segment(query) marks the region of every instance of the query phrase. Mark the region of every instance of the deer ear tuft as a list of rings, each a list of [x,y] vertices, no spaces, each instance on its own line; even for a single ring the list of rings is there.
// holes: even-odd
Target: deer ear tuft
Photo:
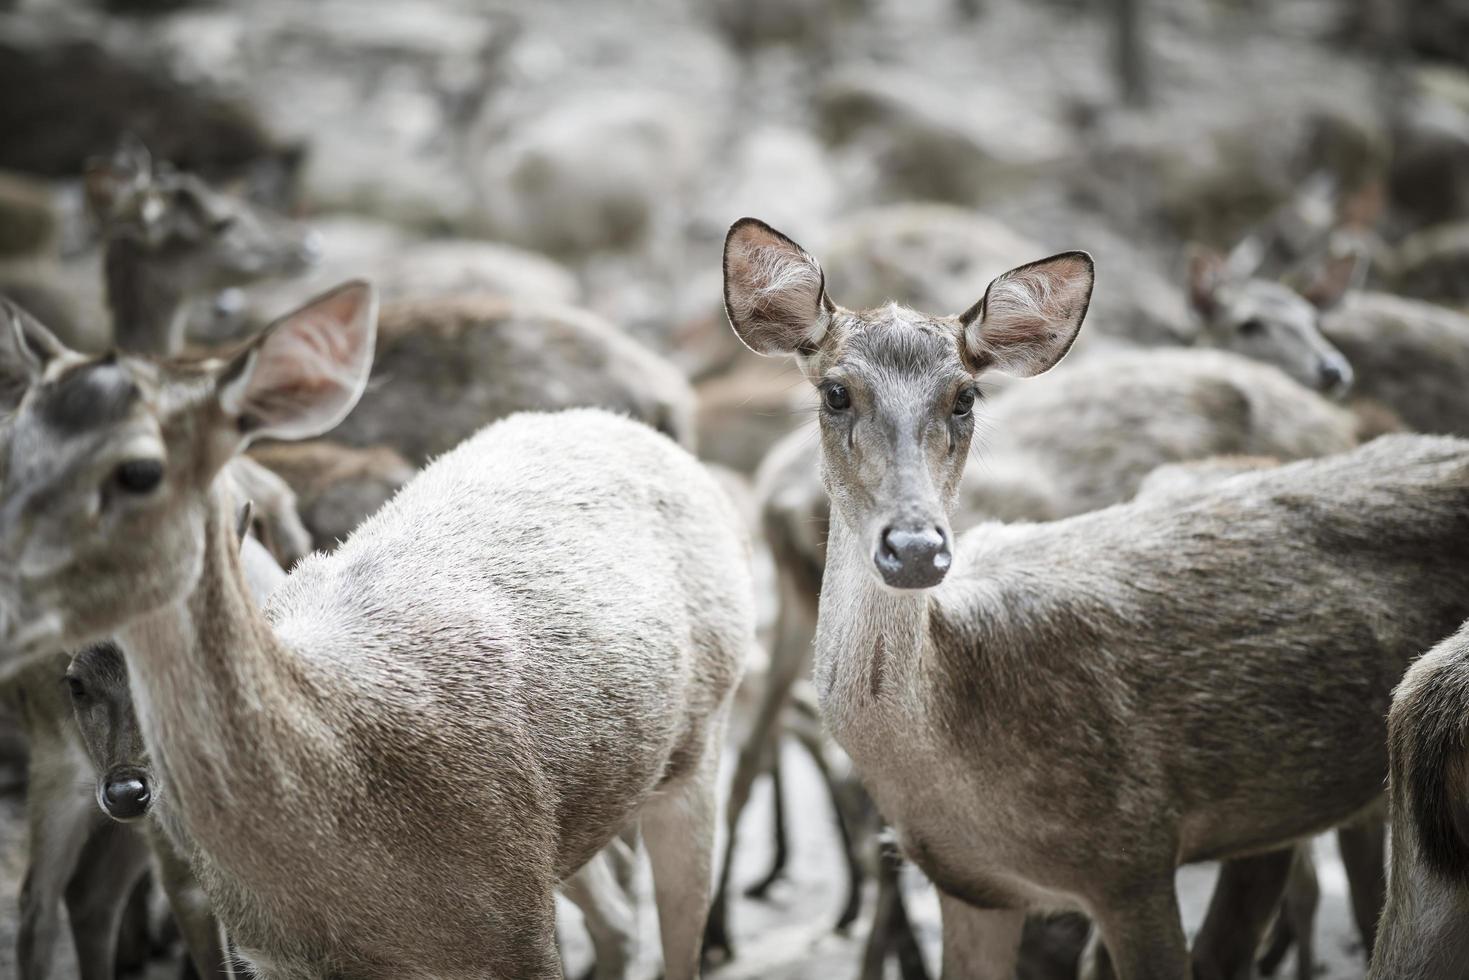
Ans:
[[[364,281],[353,281],[334,289],[275,322],[224,366],[218,377],[217,397],[220,407],[247,440],[262,437],[301,439],[318,435],[335,426],[351,410],[364,390],[372,364],[376,332],[377,304],[374,289]]]
[[[759,220],[745,217],[732,226],[726,238],[723,261],[725,304],[728,319],[739,338],[755,352],[768,355],[808,352],[823,340],[832,307],[824,292],[824,276],[817,261],[794,241]]]
[[[990,284],[983,299],[959,318],[964,330],[964,356],[974,374],[992,368],[1023,377],[1039,374],[1053,367],[1072,346],[1085,318],[1094,282],[1094,265],[1089,253],[1071,250],[1006,272]]]

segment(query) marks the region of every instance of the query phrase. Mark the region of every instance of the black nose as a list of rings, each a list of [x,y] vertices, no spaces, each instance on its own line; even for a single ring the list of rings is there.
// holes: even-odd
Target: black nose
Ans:
[[[1347,365],[1328,361],[1321,364],[1318,370],[1320,390],[1333,393],[1343,391],[1351,383],[1351,372]]]
[[[951,555],[946,534],[936,527],[909,529],[888,527],[883,532],[874,561],[886,584],[894,588],[913,589],[931,588],[943,580],[951,564]]]
[[[151,794],[146,781],[137,773],[109,774],[103,787],[102,798],[103,808],[111,818],[122,821],[133,820],[145,815],[151,802]]]

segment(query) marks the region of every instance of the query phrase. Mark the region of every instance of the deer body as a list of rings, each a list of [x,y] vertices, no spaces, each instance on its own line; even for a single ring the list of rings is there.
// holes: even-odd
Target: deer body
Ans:
[[[269,628],[231,597],[233,582],[212,577],[232,534],[227,512],[217,512],[205,547],[205,578],[185,609],[166,609],[119,632],[138,677],[140,715],[186,824],[208,860],[205,879],[242,951],[270,976],[299,956],[319,970],[340,959],[355,963],[350,975],[390,975],[409,949],[436,951],[420,968],[435,976],[472,975],[490,943],[490,962],[521,962],[548,938],[515,922],[524,905],[549,907],[552,888],[586,862],[658,787],[682,780],[710,752],[722,703],[738,674],[739,603],[726,615],[666,602],[670,593],[721,604],[726,585],[690,566],[680,551],[698,541],[739,568],[742,547],[725,522],[699,529],[706,505],[669,493],[670,524],[661,534],[636,535],[617,525],[658,498],[641,474],[674,466],[693,492],[719,497],[695,466],[661,438],[598,413],[519,417],[438,461],[332,555],[309,557],[268,603]],[[332,877],[279,880],[280,868],[321,865],[326,854],[342,859]],[[580,447],[548,453],[543,438],[561,424],[585,430]],[[245,801],[268,809],[253,832],[228,816]],[[188,751],[178,751],[165,733],[188,720]],[[234,650],[229,664],[212,663],[207,650]],[[585,518],[573,526],[556,515],[580,511]],[[549,744],[535,733],[565,733]],[[350,951],[331,942],[345,933]]]
[[[553,890],[636,819],[651,860],[669,978],[694,976],[709,887],[716,762],[728,703],[754,630],[747,540],[734,508],[694,458],[645,426],[596,411],[517,416],[487,430],[429,466],[333,554],[308,556],[260,611],[248,600],[236,551],[234,513],[211,477],[255,437],[313,438],[339,422],[361,394],[372,360],[376,302],[365,284],[348,284],[281,320],[225,361],[89,358],[65,350],[36,323],[12,318],[0,367],[29,380],[11,432],[0,538],[13,560],[0,592],[9,648],[24,655],[110,633],[127,653],[135,703],[150,758],[171,794],[164,828],[192,845],[200,877],[230,935],[261,977],[557,977]],[[87,438],[66,439],[84,417]]]
[[[981,525],[954,541],[948,529],[974,429],[975,377],[991,367],[1028,377],[1048,369],[1067,352],[1084,318],[1093,272],[1087,255],[1066,252],[997,277],[979,303],[958,317],[932,317],[894,307],[853,313],[831,303],[815,260],[779,233],[748,218],[732,227],[725,251],[726,307],[738,335],[757,352],[796,354],[821,394],[822,473],[833,511],[816,637],[816,684],[827,725],[852,758],[909,855],[941,889],[946,975],[1007,978],[1015,967],[1025,909],[1072,906],[1092,914],[1123,980],[1175,980],[1191,971],[1172,878],[1179,863],[1270,851],[1350,819],[1378,800],[1387,760],[1383,719],[1392,688],[1417,651],[1469,613],[1459,582],[1469,567],[1469,443],[1389,436],[1354,451],[1235,478],[1196,496],[1145,500],[1044,525]]]

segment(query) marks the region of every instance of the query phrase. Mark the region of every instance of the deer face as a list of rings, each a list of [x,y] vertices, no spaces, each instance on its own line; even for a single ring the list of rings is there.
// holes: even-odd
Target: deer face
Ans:
[[[12,655],[79,646],[190,593],[201,572],[211,482],[225,462],[256,436],[304,438],[332,427],[357,401],[370,368],[375,332],[375,302],[370,288],[361,283],[344,285],[282,319],[228,358],[195,361],[108,356],[88,358],[64,348],[46,329],[13,307],[0,307],[0,388],[21,393],[0,454],[0,614],[0,648]]]
[[[295,275],[307,269],[319,258],[319,239],[295,223],[217,189],[192,175],[154,166],[143,148],[130,145],[105,163],[94,163],[86,174],[88,201],[112,247],[144,264],[155,278],[163,279],[181,293],[211,293],[272,277]]]
[[[1307,387],[1338,397],[1345,394],[1353,382],[1353,370],[1343,354],[1323,335],[1320,325],[1321,310],[1337,302],[1351,280],[1352,268],[1342,272],[1330,267],[1322,280],[1302,293],[1281,283],[1257,277],[1231,276],[1222,258],[1205,256],[1196,257],[1191,271],[1190,297],[1203,325],[1203,338],[1209,345],[1273,365]]]
[[[87,753],[98,774],[95,795],[99,806],[107,815],[120,822],[131,822],[146,816],[157,798],[157,788],[130,695],[127,669],[122,654],[113,643],[103,643],[80,651],[67,669],[66,678],[74,715]]]
[[[836,514],[868,548],[873,573],[887,588],[924,589],[941,583],[951,563],[949,522],[974,429],[978,376],[993,368],[1028,376],[1048,369],[1069,350],[1084,317],[1092,282],[1092,265],[1085,253],[1067,253],[1010,271],[993,282],[982,300],[959,317],[933,317],[895,306],[860,312],[841,310],[826,297],[819,265],[793,242],[759,222],[746,219],[732,227],[725,250],[726,306],[736,333],[758,353],[796,353],[819,394],[823,477]]]

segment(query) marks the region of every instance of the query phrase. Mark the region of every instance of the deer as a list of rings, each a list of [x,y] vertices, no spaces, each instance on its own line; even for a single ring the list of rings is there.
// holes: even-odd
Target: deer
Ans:
[[[1456,582],[1469,565],[1469,445],[1449,438],[1385,436],[1352,451],[1241,476],[1187,500],[1140,501],[1049,523],[981,524],[956,540],[949,528],[976,422],[977,378],[993,369],[1028,378],[1052,368],[1069,350],[1083,322],[1095,272],[1087,254],[1068,251],[1003,273],[962,315],[936,317],[897,307],[847,311],[827,297],[819,263],[795,242],[755,219],[741,219],[726,236],[725,308],[736,335],[757,354],[795,356],[820,397],[821,473],[833,505],[815,644],[815,683],[826,727],[853,762],[908,857],[937,885],[943,919],[945,975],[1006,978],[1014,970],[1027,909],[1076,908],[1092,916],[1122,980],[1188,976],[1192,970],[1173,881],[1178,865],[1275,849],[1350,820],[1377,802],[1387,762],[1383,718],[1392,687],[1424,643],[1464,618],[1469,602]],[[1308,622],[1299,612],[1306,595],[1314,610]]]
[[[285,218],[218,189],[192,174],[156,163],[142,142],[127,138],[109,159],[90,161],[84,177],[87,206],[100,228],[104,247],[103,265],[107,304],[112,318],[113,343],[123,350],[163,354],[182,350],[191,304],[197,299],[267,279],[295,276],[307,270],[320,259],[320,244],[314,233]]]
[[[1241,454],[1291,460],[1337,453],[1357,445],[1359,422],[1350,412],[1289,378],[1276,368],[1229,352],[1197,349],[1157,349],[1094,357],[1060,374],[1008,389],[987,401],[986,423],[992,434],[975,466],[966,469],[960,484],[956,524],[961,530],[984,520],[1052,520],[1091,511],[1132,498],[1161,465]],[[725,869],[731,867],[738,823],[755,779],[765,769],[792,686],[808,674],[824,565],[830,502],[818,476],[819,446],[808,428],[791,434],[773,447],[756,475],[763,527],[777,565],[779,604],[770,675],[757,720],[740,752],[727,806]],[[714,952],[729,954],[726,871],[715,905],[708,944]],[[859,912],[859,875],[848,873],[852,886],[836,926],[848,926]],[[758,897],[780,873],[779,864],[749,894]],[[1068,426],[1053,425],[1055,418],[1072,419]],[[849,857],[849,873],[859,870]]]
[[[72,654],[59,652],[38,659],[12,678],[6,695],[17,701],[31,753],[27,807],[31,860],[25,874],[17,946],[20,975],[28,980],[50,977],[62,903],[66,906],[82,978],[112,978],[123,911],[141,877],[153,866],[180,927],[193,964],[201,976],[231,975],[219,928],[190,871],[186,848],[175,844],[146,818],[161,795],[139,733],[120,650],[106,641]],[[223,484],[238,505],[242,566],[253,598],[259,602],[285,577],[275,556],[245,531],[258,528],[252,502],[239,496],[240,484],[229,480]]]
[[[1395,693],[1389,717],[1391,766],[1390,797],[1392,845],[1389,895],[1368,980],[1420,980],[1469,977],[1469,936],[1463,927],[1469,912],[1469,878],[1469,832],[1465,814],[1469,793],[1465,750],[1469,700],[1469,626],[1469,621],[1426,653],[1409,669]]]
[[[5,648],[16,659],[110,635],[125,654],[146,750],[170,792],[164,831],[188,838],[205,892],[244,961],[264,980],[306,977],[561,977],[554,939],[554,890],[635,821],[652,865],[667,977],[694,977],[710,888],[716,767],[729,701],[754,635],[749,545],[735,510],[693,456],[647,426],[598,410],[515,414],[434,461],[330,555],[316,553],[299,562],[261,611],[244,595],[231,510],[212,477],[256,438],[311,439],[338,424],[362,394],[373,359],[377,305],[370,285],[352,281],[287,315],[228,356],[198,360],[78,355],[29,318],[12,317],[0,365],[26,382],[7,437],[0,542],[14,572],[0,586]]]
[[[335,439],[360,448],[387,445],[415,466],[450,449],[488,423],[518,411],[551,411],[562,408],[595,407],[624,413],[692,448],[694,441],[694,395],[687,381],[675,366],[591,312],[556,303],[479,294],[399,300],[383,307],[375,376],[380,376],[334,433]],[[424,411],[433,412],[434,426],[421,425]]]

